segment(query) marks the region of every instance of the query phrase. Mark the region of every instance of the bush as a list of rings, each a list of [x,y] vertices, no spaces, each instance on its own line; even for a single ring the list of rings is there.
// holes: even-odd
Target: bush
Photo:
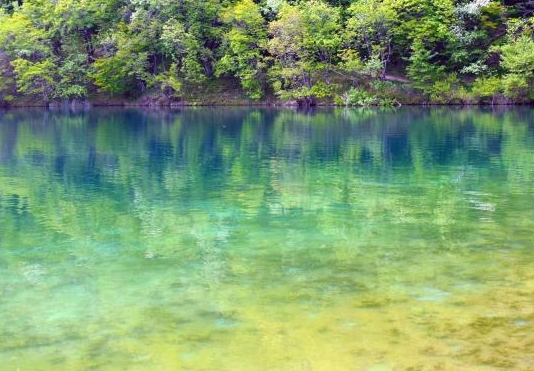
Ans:
[[[428,90],[429,96],[433,104],[434,103],[438,103],[443,104],[450,103],[454,103],[456,99],[455,92],[457,89],[458,79],[456,74],[450,74],[443,79],[435,81]]]
[[[350,89],[342,94],[340,98],[346,106],[367,106],[376,105],[378,102],[377,98],[373,96],[368,92],[362,88],[351,87]]]
[[[480,100],[483,100],[491,98],[492,103],[498,94],[502,92],[502,84],[501,79],[497,77],[492,76],[490,77],[480,77],[475,80],[472,87],[471,92],[474,97]]]
[[[370,106],[398,106],[399,102],[393,97],[379,96],[378,94],[374,94],[366,90],[361,87],[352,87],[347,91],[345,92],[339,97],[345,106],[361,106],[365,107]]]

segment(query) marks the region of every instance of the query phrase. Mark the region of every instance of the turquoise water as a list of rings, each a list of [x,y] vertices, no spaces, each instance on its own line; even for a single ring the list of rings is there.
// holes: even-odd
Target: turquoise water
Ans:
[[[0,370],[234,370],[534,370],[534,110],[528,110],[401,109],[393,111],[355,110],[322,110],[304,113],[287,110],[247,109],[193,109],[166,111],[95,109],[86,112],[0,111]]]

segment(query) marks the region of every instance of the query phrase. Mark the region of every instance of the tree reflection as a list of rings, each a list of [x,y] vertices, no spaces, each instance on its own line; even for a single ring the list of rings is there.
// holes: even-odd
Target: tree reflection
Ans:
[[[479,172],[489,172],[509,180],[508,187],[516,191],[532,182],[534,162],[534,123],[532,110],[514,110],[497,112],[475,109],[403,109],[392,111],[328,109],[305,112],[257,108],[253,109],[185,109],[177,111],[154,111],[106,109],[71,113],[32,111],[7,111],[0,114],[0,165],[2,213],[11,213],[13,208],[9,200],[14,197],[26,200],[27,210],[37,223],[45,208],[49,219],[46,224],[55,231],[67,235],[102,227],[125,212],[137,214],[137,223],[129,219],[130,227],[152,232],[156,226],[164,232],[172,232],[189,211],[187,205],[205,205],[206,212],[220,208],[229,208],[260,218],[270,214],[285,215],[290,222],[292,213],[299,213],[299,218],[315,218],[324,229],[339,229],[338,220],[325,221],[325,214],[318,216],[302,215],[302,211],[321,210],[327,214],[332,207],[347,207],[346,217],[372,221],[381,218],[407,220],[420,217],[402,199],[415,191],[433,195],[425,205],[441,230],[464,211],[461,190],[469,188]],[[169,206],[168,220],[146,218],[150,210],[159,210],[165,205]],[[94,224],[87,222],[87,215],[95,220]],[[435,182],[435,188],[428,188],[428,182]],[[391,187],[397,183],[400,188],[395,192]]]

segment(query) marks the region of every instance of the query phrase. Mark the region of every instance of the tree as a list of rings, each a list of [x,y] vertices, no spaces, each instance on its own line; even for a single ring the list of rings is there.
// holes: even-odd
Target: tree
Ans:
[[[45,30],[35,26],[30,18],[22,12],[16,12],[12,16],[0,13],[0,50],[12,59],[19,57],[31,60],[37,60],[48,57],[52,54],[50,44],[50,40]]]
[[[16,12],[11,15],[0,14],[0,51],[3,55],[4,65],[0,74],[8,84],[12,77],[15,77],[17,92],[32,96],[38,96],[46,102],[53,97],[56,75],[56,60],[53,54],[46,31],[35,26],[30,17],[24,13],[31,13],[31,4],[25,4],[20,12]],[[12,70],[6,66],[8,59]]]
[[[219,59],[218,51],[222,41],[222,34],[223,30],[218,16],[231,1],[219,0],[182,0],[183,11],[181,20],[184,24],[186,32],[192,37],[188,41],[188,48],[190,52],[188,54],[188,59],[195,59],[195,63],[188,62],[190,65],[199,63],[202,67],[205,76],[211,78],[214,74],[214,61]]]
[[[312,0],[297,6],[286,4],[280,9],[277,19],[270,23],[269,29],[271,36],[269,43],[269,51],[274,58],[274,64],[270,71],[270,74],[275,92],[284,99],[296,99],[303,105],[314,105],[316,98],[330,95],[332,86],[329,82],[328,72],[335,64],[341,41],[339,34],[341,28],[339,10],[319,0]]]
[[[507,29],[506,42],[502,45],[495,45],[490,50],[500,54],[500,66],[504,71],[502,78],[502,85],[505,95],[509,98],[523,100],[526,98],[534,99],[534,88],[532,88],[534,81],[534,20],[520,20],[510,19],[507,24]]]
[[[511,42],[496,49],[501,51],[501,65],[507,72],[523,76],[530,79],[534,74],[534,43],[532,36],[524,34],[520,36]]]
[[[170,59],[172,63],[176,65],[176,69],[181,75],[186,82],[193,83],[201,83],[205,81],[207,77],[200,59],[200,55],[203,49],[201,44],[195,36],[186,30],[184,23],[171,17],[163,26],[160,38],[163,54]]]
[[[266,70],[265,51],[267,44],[267,38],[265,22],[261,15],[259,6],[255,4],[252,0],[241,0],[223,13],[222,19],[229,26],[229,30],[223,40],[225,53],[219,62],[217,66],[216,74],[219,76],[225,73],[232,73],[239,78],[241,85],[250,98],[255,99],[261,98],[264,92],[264,85]]]
[[[11,62],[16,78],[18,92],[28,95],[37,95],[41,97],[44,102],[48,102],[53,97],[55,81],[55,65],[53,61],[49,59],[41,60],[43,61],[33,62],[22,58],[18,58]]]
[[[62,61],[58,69],[59,80],[56,87],[56,97],[67,99],[80,98],[85,98],[88,94],[88,90],[89,80],[87,76],[88,67],[87,62],[87,56],[83,53],[76,54],[68,54]]]
[[[162,72],[155,76],[151,84],[151,85],[159,87],[159,90],[164,94],[167,99],[172,99],[178,97],[182,90],[183,82],[178,75],[177,66],[174,62],[167,71]]]
[[[94,39],[99,30],[110,28],[111,24],[120,21],[117,16],[120,2],[117,0],[58,0],[52,3],[55,5],[51,12],[52,20],[52,31],[56,33],[55,36],[61,44],[70,43],[73,38],[82,40],[83,47],[89,61],[94,60]],[[77,54],[82,50],[74,52]]]
[[[144,90],[146,86],[148,57],[146,50],[146,40],[130,33],[125,25],[119,25],[119,29],[102,41],[100,47],[104,55],[96,59],[91,68],[89,76],[93,81],[95,85],[99,87],[101,91],[113,94],[122,94],[135,92]]]
[[[303,35],[303,45],[305,52],[306,59],[315,64],[314,68],[322,73],[327,72],[332,69],[337,62],[337,58],[340,50],[341,42],[341,20],[339,8],[332,7],[325,2],[318,0],[311,0],[301,5],[305,31]],[[328,83],[328,76],[324,76]]]
[[[347,21],[347,30],[346,34],[347,44],[349,48],[357,50],[359,54],[366,62],[368,74],[372,76],[384,76],[392,53],[393,30],[397,22],[397,14],[394,8],[380,0],[364,0],[353,3],[348,9],[349,17]]]
[[[271,78],[275,92],[281,97],[290,99],[293,96],[298,97],[295,91],[302,87],[311,89],[310,72],[306,67],[302,58],[304,53],[302,44],[304,29],[301,10],[296,6],[285,4],[279,11],[278,18],[269,24],[269,29],[271,37],[268,44],[269,51],[274,58],[274,64],[270,71]]]
[[[448,44],[448,51],[450,54],[450,68],[465,75],[476,76],[485,73],[491,66],[487,63],[489,55],[488,53],[489,47],[493,40],[500,38],[504,32],[503,23],[503,18],[504,11],[502,6],[498,2],[483,0],[475,0],[465,3],[456,4],[454,11],[450,37]]]
[[[516,39],[509,43],[504,45],[497,49],[501,52],[501,66],[505,69],[506,73],[503,78],[504,92],[507,97],[514,98],[529,97],[533,98],[534,89],[532,88],[534,81],[534,42],[531,35],[521,35]]]
[[[480,77],[475,80],[472,87],[472,93],[476,98],[484,99],[491,98],[491,103],[493,104],[496,96],[502,92],[503,86],[502,82],[500,78],[495,76],[488,77]]]
[[[414,86],[420,89],[425,90],[441,77],[442,77],[445,69],[444,66],[432,62],[437,53],[433,53],[427,45],[420,39],[416,39],[412,45],[412,52],[409,59],[410,63],[407,69],[407,74],[414,83]]]
[[[453,20],[454,9],[455,9],[453,0],[383,0],[385,6],[395,10],[397,21],[391,31],[392,38],[393,36],[391,55],[399,67],[409,60],[413,52],[420,49],[416,44],[424,41],[424,47],[429,51],[432,56],[430,63],[445,66],[449,64],[451,57],[448,49],[449,41],[451,38],[451,27]]]
[[[16,92],[15,78],[13,68],[10,63],[9,57],[4,53],[0,51],[0,106],[13,100],[15,96]]]

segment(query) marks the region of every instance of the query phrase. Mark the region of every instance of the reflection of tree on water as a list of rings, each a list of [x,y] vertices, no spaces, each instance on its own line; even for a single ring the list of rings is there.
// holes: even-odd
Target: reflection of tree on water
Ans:
[[[79,314],[101,333],[103,350],[122,336],[168,336],[172,355],[197,347],[195,352],[241,331],[257,341],[263,336],[280,342],[276,350],[305,339],[329,339],[339,352],[340,336],[347,335],[341,351],[359,351],[367,357],[366,349],[349,349],[361,333],[372,338],[377,326],[393,341],[420,337],[443,345],[443,340],[475,338],[486,350],[496,349],[478,337],[477,333],[531,330],[531,316],[498,299],[503,294],[518,308],[525,303],[523,280],[529,280],[530,262],[534,133],[531,110],[490,113],[475,110],[405,109],[391,112],[332,110],[304,114],[281,110],[191,110],[176,111],[98,110],[66,115],[48,113],[46,119],[12,111],[0,121],[0,143],[3,156],[0,162],[0,267],[3,271],[0,286],[7,294],[2,304],[20,308],[13,298],[22,287],[31,286],[31,299],[42,302],[25,317],[42,324],[41,308],[59,291],[63,298],[74,298],[70,313]],[[501,285],[492,298],[509,317],[487,318],[463,299],[487,305],[483,290],[489,289]],[[2,329],[8,347],[19,347],[26,334],[14,334],[21,320],[13,317],[10,325]],[[40,338],[42,343],[68,334],[71,323],[48,317],[61,332]],[[123,310],[142,314],[123,320]],[[308,331],[300,334],[292,333],[295,323]],[[464,349],[477,350],[465,340]],[[87,331],[79,329],[81,336],[85,342]],[[462,326],[453,318],[466,318]],[[103,316],[109,322],[97,324]]]
[[[0,138],[4,177],[12,161],[20,162],[39,154],[39,161],[31,160],[23,167],[28,174],[35,169],[51,170],[58,176],[46,178],[47,183],[62,184],[73,200],[82,199],[85,192],[98,189],[102,202],[112,206],[128,196],[133,203],[139,189],[144,194],[145,204],[155,199],[172,201],[177,208],[202,197],[218,197],[223,189],[229,186],[239,191],[237,195],[252,200],[247,193],[263,188],[264,204],[257,202],[255,212],[261,215],[261,207],[267,207],[275,214],[308,203],[319,210],[323,196],[313,193],[315,179],[306,175],[311,171],[337,170],[344,178],[343,184],[333,185],[332,193],[340,192],[338,202],[349,206],[363,201],[358,194],[363,188],[355,179],[364,179],[386,184],[402,174],[410,174],[414,182],[430,176],[442,166],[453,164],[476,171],[477,166],[500,159],[503,165],[496,170],[511,178],[516,190],[531,179],[533,129],[529,126],[531,111],[516,111],[493,114],[473,110],[409,109],[387,112],[347,110],[331,111],[316,110],[312,113],[258,109],[254,110],[193,110],[171,111],[98,110],[66,115],[47,113],[45,118],[17,111],[4,114],[0,130]],[[29,203],[28,209],[31,214],[33,194],[47,197],[48,184],[37,181],[24,186]],[[3,182],[1,194],[5,197],[10,193],[9,182]],[[301,192],[312,190],[309,200],[296,199]],[[82,216],[71,218],[70,223],[85,224]],[[146,177],[145,168],[152,177]]]
[[[228,269],[226,263],[226,253],[225,251],[228,247],[228,239],[230,235],[230,230],[223,218],[218,220],[213,220],[206,225],[206,229],[200,229],[193,227],[191,233],[196,241],[196,246],[202,259],[201,274],[205,283],[209,285],[209,289],[215,292],[222,283],[225,278]]]

